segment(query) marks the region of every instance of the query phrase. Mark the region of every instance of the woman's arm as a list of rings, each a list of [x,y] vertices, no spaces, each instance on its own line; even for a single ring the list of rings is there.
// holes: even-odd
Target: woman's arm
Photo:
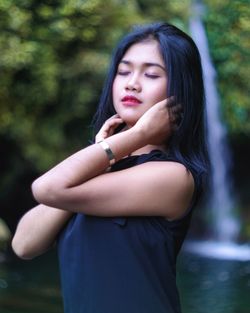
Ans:
[[[38,202],[50,206],[54,206],[54,199],[60,197],[73,188],[103,173],[109,165],[109,161],[106,153],[99,144],[94,144],[79,151],[68,158],[37,179],[32,185],[33,195]],[[134,127],[112,136],[108,137],[106,141],[113,152],[117,161],[138,149],[150,144],[158,144],[160,138],[160,143],[169,136],[171,129],[166,104],[166,99],[154,106],[143,115]]]
[[[14,236],[12,242],[12,247],[14,251],[20,258],[25,259],[31,259],[43,253],[53,246],[54,243],[59,232],[72,215],[73,213],[65,211],[50,207],[40,204],[35,207],[26,213],[21,219],[18,225]]]
[[[183,165],[172,162],[151,162],[113,173],[104,173],[109,164],[106,153],[99,144],[95,144],[78,152],[67,159],[36,180],[32,186],[33,193],[37,201],[49,206],[63,208],[68,211],[79,212],[92,215],[107,216],[130,215],[158,215],[175,218],[183,214],[190,202],[194,188],[192,176]],[[171,124],[165,100],[155,105],[144,114],[133,127],[118,134],[110,136],[106,140],[117,160],[122,158],[132,152],[149,144],[154,145],[160,145],[171,134]]]

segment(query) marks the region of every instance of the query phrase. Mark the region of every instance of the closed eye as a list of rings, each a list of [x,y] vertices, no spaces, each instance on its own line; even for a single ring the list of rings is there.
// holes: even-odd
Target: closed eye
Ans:
[[[117,74],[120,75],[125,76],[129,74],[131,72],[127,71],[117,71]]]
[[[152,79],[156,79],[160,77],[159,75],[153,74],[147,74],[146,72],[145,76]]]

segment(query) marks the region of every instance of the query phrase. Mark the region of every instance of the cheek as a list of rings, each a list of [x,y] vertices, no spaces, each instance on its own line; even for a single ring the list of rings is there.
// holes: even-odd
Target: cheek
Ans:
[[[112,89],[112,97],[113,105],[115,110],[119,115],[119,96],[120,94],[118,89],[117,82],[114,81]]]
[[[161,98],[162,101],[163,99],[167,98],[167,79],[164,79],[164,81],[160,88],[159,89],[159,95]]]
[[[114,104],[116,102],[119,95],[119,84],[116,79],[115,79],[113,83],[112,90],[112,94]]]
[[[166,98],[167,96],[167,87],[165,83],[164,85],[160,86],[158,86],[152,90],[151,88],[151,99],[154,100],[156,101],[154,102],[158,102]]]
[[[116,84],[114,80],[112,87],[112,94],[113,100],[116,92]]]

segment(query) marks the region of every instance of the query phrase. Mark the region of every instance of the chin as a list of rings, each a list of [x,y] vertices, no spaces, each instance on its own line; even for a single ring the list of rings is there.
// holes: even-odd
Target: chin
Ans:
[[[127,126],[130,127],[131,127],[136,124],[136,123],[143,114],[145,112],[140,112],[129,108],[124,110],[125,109],[116,108],[115,106],[115,109],[117,113],[122,119]]]
[[[122,117],[123,120],[128,127],[131,127],[135,125],[138,120],[138,118],[130,117]]]

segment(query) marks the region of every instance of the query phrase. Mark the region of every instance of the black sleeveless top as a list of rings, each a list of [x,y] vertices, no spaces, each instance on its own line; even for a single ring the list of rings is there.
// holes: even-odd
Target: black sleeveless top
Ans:
[[[186,234],[189,224],[193,208],[200,193],[201,185],[201,175],[190,168],[195,182],[195,190],[192,203],[185,216],[178,220],[168,221],[164,218],[155,216],[145,217],[117,217],[111,218],[90,216],[82,214],[75,214],[61,233],[58,242],[58,251],[65,313],[181,313],[179,298],[176,283],[176,258]],[[166,154],[158,150],[154,150],[149,153],[136,156],[132,156],[122,159],[112,166],[111,170],[116,171],[147,162],[152,161],[168,161],[173,159],[166,156]]]

